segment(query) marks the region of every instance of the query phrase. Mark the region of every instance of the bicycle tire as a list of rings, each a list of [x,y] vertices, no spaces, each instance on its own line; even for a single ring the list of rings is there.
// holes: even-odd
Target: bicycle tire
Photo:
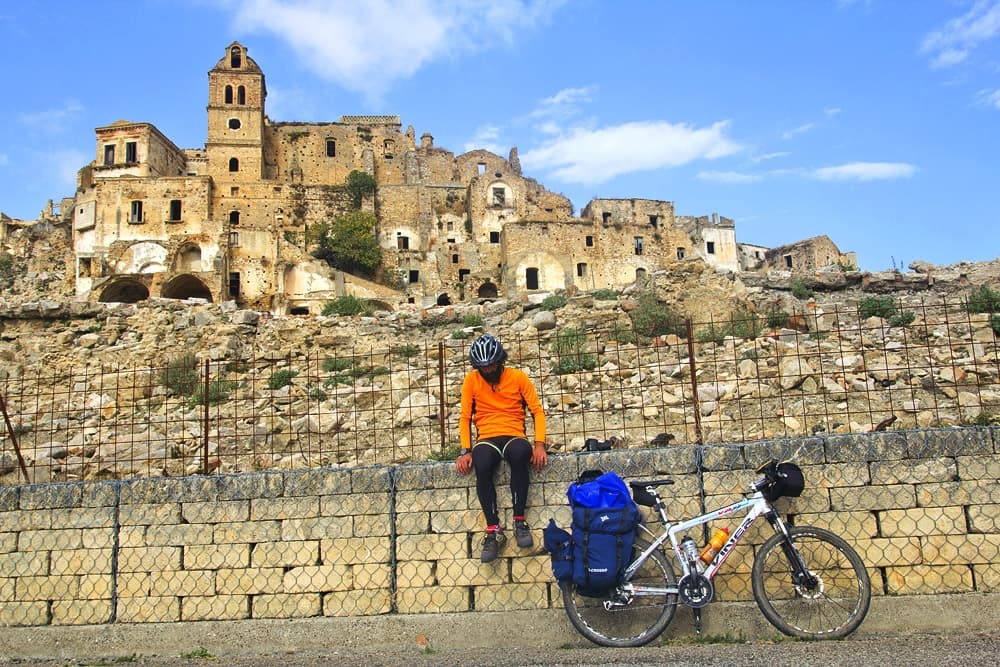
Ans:
[[[842,638],[854,632],[865,618],[871,599],[870,581],[865,565],[855,550],[839,536],[820,528],[799,526],[788,528],[792,543],[810,572],[820,579],[813,589],[796,586],[792,579],[793,569],[782,547],[786,537],[781,534],[772,535],[758,550],[752,569],[753,594],[759,608],[770,623],[785,635],[808,639]]]
[[[567,582],[561,585],[565,611],[575,629],[595,644],[611,647],[638,647],[653,641],[667,628],[676,611],[677,593],[652,596],[635,597],[626,605],[611,611],[606,610],[602,604],[614,594],[600,598],[581,596],[572,582]],[[676,588],[676,577],[668,560],[661,550],[657,549],[645,560],[630,581],[635,583]],[[637,538],[633,546],[632,561],[651,545],[645,539]]]

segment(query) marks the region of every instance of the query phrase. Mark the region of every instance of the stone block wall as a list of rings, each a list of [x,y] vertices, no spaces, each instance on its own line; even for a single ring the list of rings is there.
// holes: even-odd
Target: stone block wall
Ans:
[[[669,513],[679,519],[737,500],[756,475],[754,469],[771,458],[795,460],[804,470],[807,487],[800,498],[779,500],[779,507],[793,524],[827,527],[852,542],[870,568],[875,596],[1000,591],[1000,460],[996,428],[962,428],[754,442],[740,445],[696,446],[554,455],[548,468],[533,478],[527,516],[535,531],[536,549],[519,550],[511,541],[497,562],[482,564],[478,559],[483,526],[472,477],[458,476],[449,462],[366,468],[260,472],[237,475],[0,487],[0,625],[58,625],[456,612],[551,608],[562,605],[546,556],[541,550],[541,530],[551,517],[562,527],[570,524],[565,489],[584,469],[614,469],[627,480],[671,476]],[[715,581],[720,601],[752,599],[749,577],[755,547],[769,535],[762,521],[748,533]],[[510,525],[508,478],[502,471],[497,480],[503,522]],[[694,538],[703,543],[714,526]]]

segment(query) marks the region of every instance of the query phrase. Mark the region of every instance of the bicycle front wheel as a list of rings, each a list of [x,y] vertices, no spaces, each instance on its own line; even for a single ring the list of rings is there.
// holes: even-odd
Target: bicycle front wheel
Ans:
[[[772,535],[759,549],[752,568],[752,584],[754,597],[760,609],[769,622],[786,635],[811,639],[839,638],[848,635],[859,627],[869,608],[871,593],[868,573],[857,552],[840,537],[826,530],[810,527],[789,527],[790,542],[781,534]],[[798,554],[809,575],[803,579],[796,576],[797,567],[793,566],[794,552]]]
[[[637,647],[647,644],[661,634],[671,621],[676,611],[677,592],[642,595],[630,595],[626,592],[613,591],[603,598],[581,596],[572,581],[561,585],[565,609],[571,623],[584,637],[599,645],[613,647]],[[676,579],[670,564],[661,550],[657,549],[644,561],[630,581],[632,585],[671,589],[676,592]],[[633,546],[632,562],[651,544],[638,537]]]

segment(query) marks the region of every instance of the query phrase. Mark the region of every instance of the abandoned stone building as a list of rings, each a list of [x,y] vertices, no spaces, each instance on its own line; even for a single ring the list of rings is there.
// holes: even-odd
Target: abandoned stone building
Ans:
[[[675,263],[699,259],[722,271],[745,270],[752,257],[736,243],[734,220],[718,216],[675,216],[673,202],[639,199],[593,199],[574,217],[573,203],[523,175],[516,147],[505,158],[481,149],[457,155],[436,146],[429,132],[416,139],[412,126],[403,131],[399,116],[341,116],[337,122],[274,122],[265,114],[266,76],[241,43],[233,42],[208,74],[207,139],[204,148],[181,149],[150,123],[121,120],[96,129],[96,159],[79,171],[76,197],[63,202],[63,216],[72,220],[75,292],[79,299],[132,302],[152,297],[228,300],[277,314],[317,312],[332,297],[349,293],[391,307],[407,302],[424,305],[559,289],[618,288]],[[373,176],[374,194],[364,199],[362,208],[375,214],[383,264],[378,284],[338,273],[309,254],[307,230],[347,212],[352,204],[344,183],[355,169]]]

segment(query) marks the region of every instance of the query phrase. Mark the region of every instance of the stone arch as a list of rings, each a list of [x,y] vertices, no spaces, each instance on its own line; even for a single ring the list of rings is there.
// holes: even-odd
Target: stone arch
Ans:
[[[488,280],[478,288],[477,293],[478,298],[498,298],[498,287]]]
[[[119,279],[107,284],[101,292],[99,298],[99,302],[134,303],[145,300],[150,297],[148,287],[139,280],[131,279]]]
[[[436,302],[436,306],[447,306],[452,304],[451,299],[448,293],[442,293],[437,296]]]
[[[197,244],[183,244],[177,251],[174,260],[174,271],[179,273],[192,272],[198,272],[202,271],[202,250]]]
[[[164,284],[160,291],[160,296],[165,298],[178,299],[198,298],[213,302],[213,298],[210,290],[201,280],[188,274],[184,274],[176,277]]]
[[[159,243],[148,241],[142,241],[133,244],[124,251],[115,262],[113,270],[115,274],[134,274],[138,273],[147,274],[158,273],[164,271],[166,267],[167,249]]]

